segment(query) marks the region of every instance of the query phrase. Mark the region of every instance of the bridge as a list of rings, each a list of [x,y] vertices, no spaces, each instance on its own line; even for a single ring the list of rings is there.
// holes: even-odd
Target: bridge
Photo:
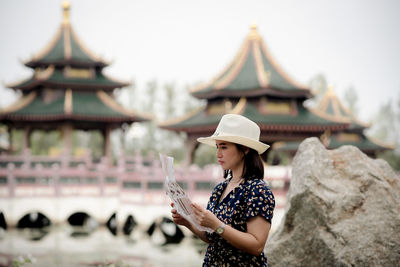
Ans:
[[[96,225],[115,224],[120,230],[130,221],[134,221],[140,224],[149,225],[162,216],[170,217],[170,202],[164,190],[164,175],[158,158],[151,156],[145,159],[139,155],[131,156],[121,156],[115,164],[110,164],[105,157],[99,162],[95,163],[87,156],[70,158],[30,155],[28,150],[23,155],[13,156],[0,154],[0,221],[3,227],[22,227],[25,221],[33,223],[40,218],[49,224],[73,223],[77,216],[84,216],[80,220],[88,219]],[[176,167],[175,174],[177,181],[194,201],[205,205],[215,184],[221,181],[222,173],[219,165],[209,165],[202,169],[193,165],[189,167],[181,166]],[[291,173],[290,167],[272,166],[266,168],[265,178],[270,184],[275,196],[278,208],[284,207],[286,193],[289,185]]]

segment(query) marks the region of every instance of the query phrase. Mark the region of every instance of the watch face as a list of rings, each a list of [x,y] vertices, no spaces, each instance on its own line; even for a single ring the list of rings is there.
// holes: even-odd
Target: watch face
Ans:
[[[221,235],[224,231],[224,228],[220,227],[219,226],[216,230],[216,233]]]

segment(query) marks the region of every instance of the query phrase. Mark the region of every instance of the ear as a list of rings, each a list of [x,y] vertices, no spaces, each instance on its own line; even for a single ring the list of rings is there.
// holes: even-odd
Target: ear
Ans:
[[[247,155],[249,151],[249,148],[248,147],[244,147],[244,151],[245,155]]]

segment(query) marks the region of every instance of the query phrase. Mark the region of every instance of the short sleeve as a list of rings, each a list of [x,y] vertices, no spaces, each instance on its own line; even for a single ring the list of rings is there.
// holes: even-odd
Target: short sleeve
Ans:
[[[251,185],[249,194],[247,198],[246,219],[247,220],[253,217],[260,215],[266,219],[270,223],[271,223],[275,206],[275,200],[273,194],[269,188],[264,181],[260,181],[255,183]]]

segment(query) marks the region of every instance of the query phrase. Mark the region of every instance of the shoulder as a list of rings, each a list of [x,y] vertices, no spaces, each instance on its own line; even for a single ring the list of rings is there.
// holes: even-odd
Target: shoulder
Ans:
[[[256,194],[269,195],[273,195],[271,190],[266,181],[262,179],[252,179],[247,181],[247,189],[251,191],[253,195]]]
[[[251,179],[247,180],[247,183],[246,183],[248,187],[255,188],[263,188],[267,189],[268,188],[269,190],[269,187],[266,181],[262,179],[260,179],[254,178],[256,179]]]

